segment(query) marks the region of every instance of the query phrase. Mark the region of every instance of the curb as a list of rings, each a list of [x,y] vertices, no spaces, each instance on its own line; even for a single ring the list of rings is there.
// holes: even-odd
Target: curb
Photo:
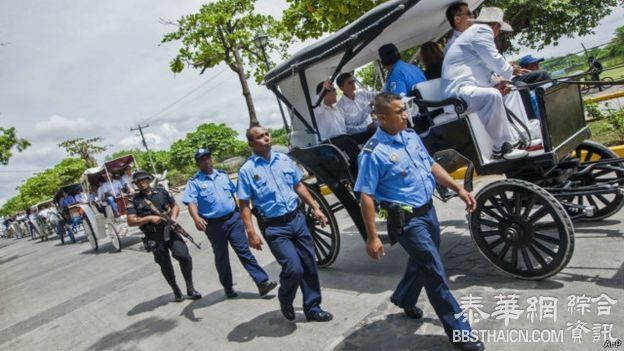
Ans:
[[[624,97],[624,90],[620,90],[620,91],[605,94],[585,99],[584,100],[585,103],[594,103],[608,100],[616,98]]]
[[[450,174],[455,180],[463,180],[466,172],[466,167],[463,167]],[[618,146],[613,146],[608,148],[610,149],[616,153],[619,157],[624,158],[624,145],[616,145]],[[332,193],[330,189],[325,185],[321,186],[321,194],[324,195],[328,195]],[[475,172],[475,176],[479,176],[476,174]]]

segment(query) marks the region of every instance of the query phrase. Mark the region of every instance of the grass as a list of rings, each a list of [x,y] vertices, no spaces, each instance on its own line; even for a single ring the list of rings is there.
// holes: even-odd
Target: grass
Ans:
[[[624,66],[623,66],[613,70],[607,70],[601,74],[601,77],[611,77],[615,79],[616,80],[623,78],[624,78]]]
[[[606,146],[612,146],[622,144],[623,140],[622,142],[617,134],[606,120],[595,120],[587,122],[591,132],[591,139]]]

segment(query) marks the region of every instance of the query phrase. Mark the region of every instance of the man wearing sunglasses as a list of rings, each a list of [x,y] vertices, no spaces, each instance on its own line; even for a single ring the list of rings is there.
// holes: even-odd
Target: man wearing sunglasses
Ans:
[[[355,78],[351,72],[339,74],[335,82],[344,94],[335,105],[340,111],[345,121],[346,129],[347,133],[353,137],[358,144],[364,144],[372,135],[376,129],[376,125],[373,121],[371,116],[372,110],[371,104],[378,92],[362,90],[357,90],[356,82]]]
[[[445,54],[453,43],[464,31],[470,27],[472,23],[469,19],[474,18],[474,15],[468,7],[468,4],[464,2],[459,1],[453,3],[447,8],[446,13],[446,17],[453,30],[452,36],[448,39],[444,49]]]

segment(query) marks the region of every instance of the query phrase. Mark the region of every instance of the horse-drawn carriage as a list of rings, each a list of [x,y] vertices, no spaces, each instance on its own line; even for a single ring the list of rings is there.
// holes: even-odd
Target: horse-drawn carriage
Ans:
[[[597,221],[613,215],[624,205],[624,162],[606,147],[588,140],[590,134],[585,122],[583,103],[578,85],[564,83],[535,89],[541,118],[539,126],[543,142],[543,149],[530,152],[527,158],[512,161],[490,159],[492,142],[478,116],[467,112],[465,103],[459,99],[440,100],[439,82],[429,81],[414,87],[415,98],[412,121],[429,152],[448,172],[468,164],[464,186],[471,191],[473,169],[480,175],[501,174],[508,178],[490,183],[477,193],[477,210],[468,216],[471,234],[480,251],[497,267],[514,276],[526,279],[543,279],[559,272],[570,260],[574,246],[574,220]],[[330,266],[337,257],[340,245],[340,236],[334,213],[345,208],[364,240],[366,233],[357,197],[352,188],[356,174],[352,174],[347,155],[339,148],[329,143],[321,143],[314,111],[322,100],[314,92],[314,85],[329,78],[333,81],[342,72],[352,71],[376,60],[378,47],[392,42],[401,50],[416,47],[426,42],[440,40],[450,29],[444,15],[445,9],[453,1],[396,0],[383,3],[339,31],[303,49],[268,73],[264,83],[287,107],[291,117],[290,149],[289,156],[299,162],[315,180],[307,185],[330,221],[328,229],[320,228],[310,213],[306,213],[315,244],[318,266]],[[320,193],[321,185],[326,185],[339,201],[330,205]],[[454,195],[439,187],[440,197],[445,201]],[[471,10],[480,5],[482,0],[468,1]]]

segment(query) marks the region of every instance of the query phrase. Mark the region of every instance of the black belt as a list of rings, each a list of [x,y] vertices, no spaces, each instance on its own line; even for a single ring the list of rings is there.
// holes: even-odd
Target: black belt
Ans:
[[[411,213],[407,212],[405,213],[406,219],[406,223],[412,218],[422,216],[428,213],[431,208],[433,207],[433,203],[431,199],[424,205],[419,207],[412,207],[412,209]]]
[[[293,211],[280,216],[269,218],[265,218],[264,221],[267,226],[270,225],[283,224],[288,222],[292,220],[297,216],[300,211],[301,210],[297,209]]]
[[[238,211],[237,207],[235,210],[228,214],[220,217],[214,218],[209,218],[203,217],[208,223],[212,223],[221,222],[228,220],[236,213],[238,212]]]

